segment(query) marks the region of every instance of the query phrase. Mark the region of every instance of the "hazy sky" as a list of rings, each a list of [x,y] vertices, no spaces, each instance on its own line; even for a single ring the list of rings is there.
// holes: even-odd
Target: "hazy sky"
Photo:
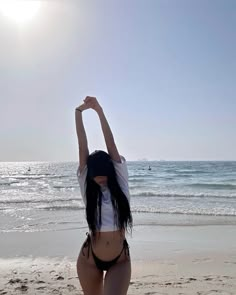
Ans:
[[[129,161],[144,158],[152,160],[236,160],[236,1],[198,0],[194,1],[186,0],[151,0],[147,1],[107,0],[94,1],[84,0],[42,1],[39,12],[29,21],[21,24],[0,13],[0,161],[77,161],[78,153],[74,119],[74,109],[86,95],[97,96],[102,105],[112,129],[119,150]],[[104,142],[96,113],[91,110],[83,113],[88,139],[90,151],[104,148]]]

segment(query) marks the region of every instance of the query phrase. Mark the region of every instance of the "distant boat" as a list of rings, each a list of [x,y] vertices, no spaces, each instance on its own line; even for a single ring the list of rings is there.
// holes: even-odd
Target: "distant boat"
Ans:
[[[28,172],[32,171],[31,170],[30,166],[28,169]]]
[[[148,170],[151,170],[151,167],[149,166]]]

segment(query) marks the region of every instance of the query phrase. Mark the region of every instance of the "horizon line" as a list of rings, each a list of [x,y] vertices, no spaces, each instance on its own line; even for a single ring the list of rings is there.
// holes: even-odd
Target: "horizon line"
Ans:
[[[150,159],[141,160],[143,159],[132,160],[126,159],[127,162],[236,162],[236,158],[235,160],[226,160],[221,159],[215,160],[213,159],[206,160],[197,159],[199,160],[194,159],[172,160],[162,160]],[[0,163],[66,163],[70,162],[74,163],[75,162],[80,162],[77,160],[28,160],[10,161],[4,161],[0,160]]]

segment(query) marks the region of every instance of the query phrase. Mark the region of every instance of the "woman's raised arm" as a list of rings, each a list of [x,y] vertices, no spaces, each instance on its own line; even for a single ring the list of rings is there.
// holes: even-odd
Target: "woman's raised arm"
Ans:
[[[83,122],[82,116],[82,112],[88,108],[84,105],[86,104],[83,104],[81,105],[75,109],[75,115],[76,129],[78,141],[79,151],[79,170],[81,173],[86,164],[89,153],[87,138]]]
[[[104,137],[108,153],[110,155],[111,159],[117,162],[121,162],[121,159],[116,145],[114,139],[112,132],[109,125],[102,108],[95,97],[90,97],[88,95],[84,101],[87,107],[94,109],[97,113],[99,117],[101,125],[102,130]]]

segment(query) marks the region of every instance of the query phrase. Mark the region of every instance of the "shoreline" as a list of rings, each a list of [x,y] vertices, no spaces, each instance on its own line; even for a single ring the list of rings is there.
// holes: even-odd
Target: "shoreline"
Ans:
[[[140,225],[133,228],[132,234],[127,234],[126,236],[131,249],[132,256],[134,260],[155,260],[167,256],[172,256],[176,253],[194,253],[209,252],[224,253],[236,251],[236,227],[233,225],[183,225]],[[82,244],[86,238],[87,228],[32,232],[8,232],[0,233],[0,243],[1,247],[0,258],[27,257],[63,257],[76,258]]]
[[[35,219],[33,225],[30,217],[29,220],[21,213],[23,211],[16,211],[19,216],[3,214],[0,210],[0,234],[5,233],[12,233],[16,232],[20,233],[29,232],[44,232],[48,231],[52,232],[57,231],[76,230],[80,231],[81,230],[88,231],[84,210],[66,210],[66,212],[60,211],[46,211],[36,210],[30,214],[32,214],[34,219]],[[158,227],[163,226],[198,226],[209,226],[236,225],[236,216],[204,215],[193,214],[159,213],[133,212],[134,228],[137,228],[141,226],[154,226]]]

